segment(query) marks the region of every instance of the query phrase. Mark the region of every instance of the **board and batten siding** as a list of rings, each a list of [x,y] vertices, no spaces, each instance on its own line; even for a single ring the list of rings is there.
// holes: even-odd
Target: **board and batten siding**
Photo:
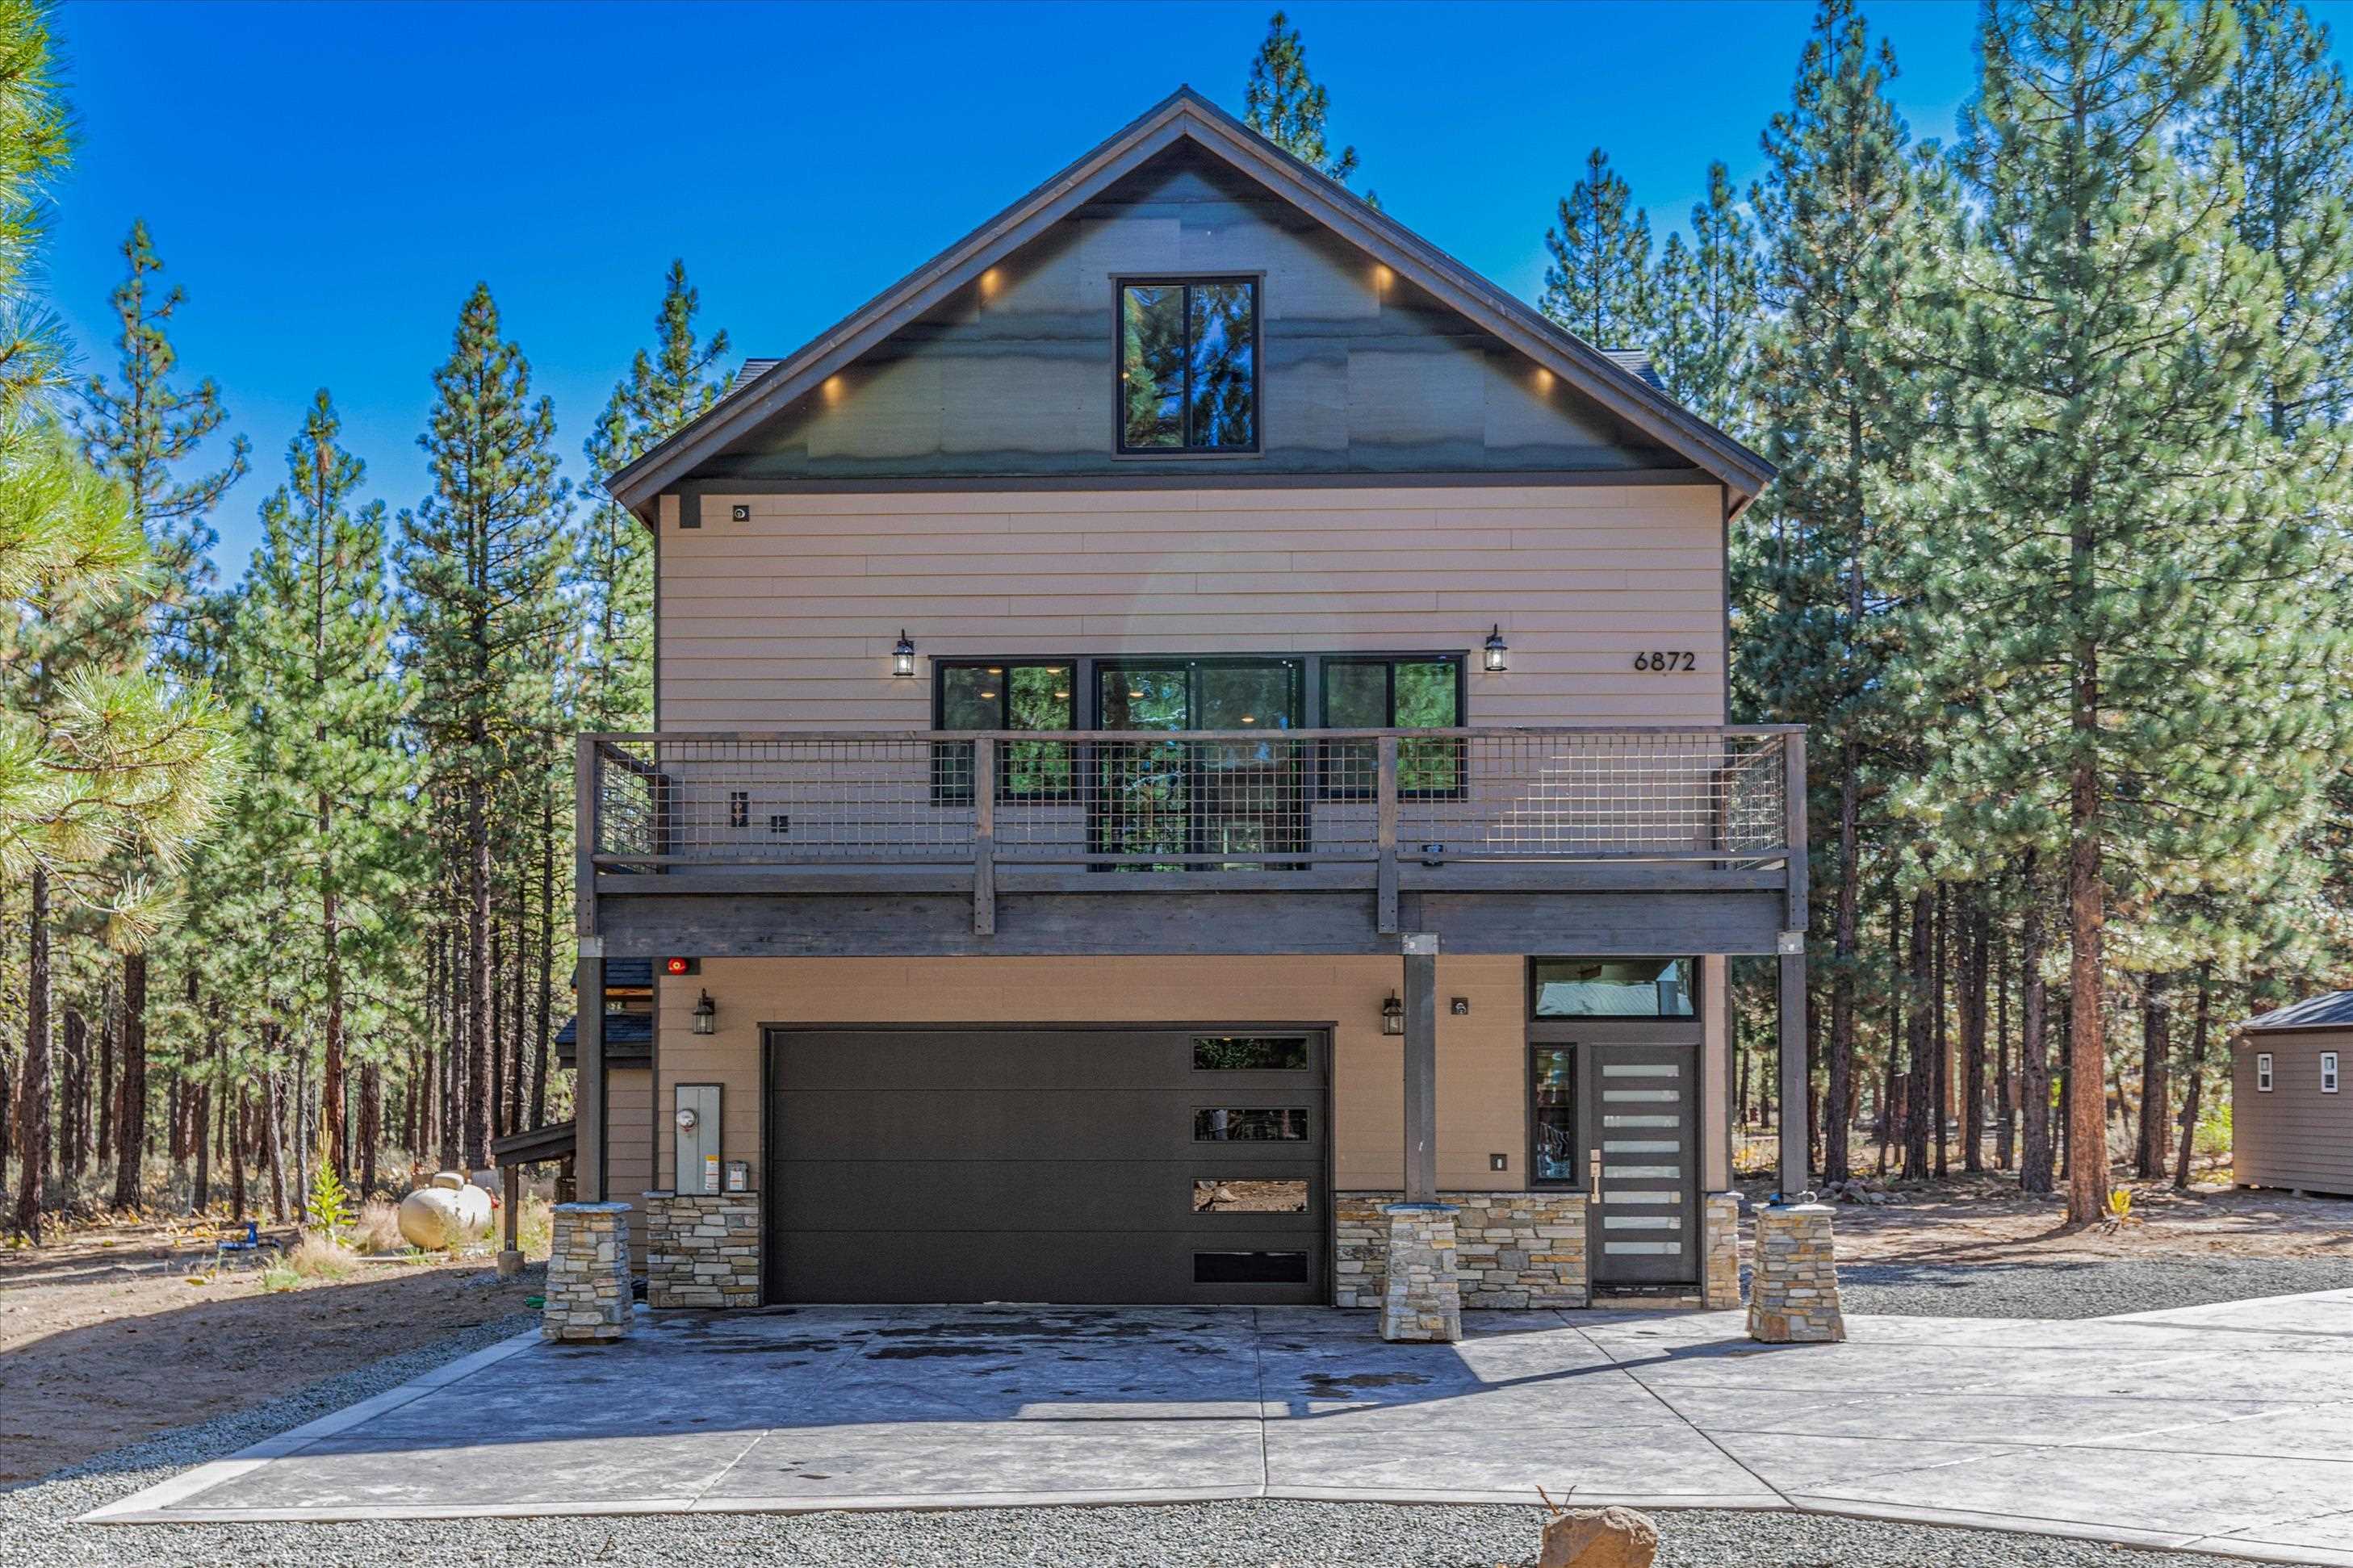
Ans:
[[[931,719],[930,658],[960,656],[1453,651],[1472,654],[1467,721],[1483,725],[1722,723],[1726,714],[1724,492],[1715,484],[1666,484],[706,495],[699,529],[679,528],[676,497],[659,505],[659,726],[667,731],[927,728]],[[1635,656],[1652,649],[1692,652],[1694,670],[1662,675],[1635,669]],[[918,646],[920,679],[892,679],[888,656],[902,627]],[[1497,624],[1511,645],[1507,672],[1480,671],[1475,653]]]
[[[720,1083],[723,1159],[761,1162],[762,1029],[765,1025],[1081,1024],[1155,1026],[1283,1024],[1330,1026],[1333,1039],[1333,1150],[1338,1191],[1386,1191],[1402,1185],[1402,1041],[1379,1033],[1380,1004],[1401,980],[1398,958],[1276,956],[1184,958],[708,959],[691,980],[657,980],[661,1111],[652,1121],[659,1170],[671,1169],[674,1127],[669,1113],[678,1083]],[[1520,1190],[1527,1184],[1526,964],[1514,955],[1440,956],[1438,966],[1438,1178],[1448,1190]],[[1708,956],[1702,974],[1705,1016],[1672,1036],[1702,1045],[1702,1184],[1712,1192],[1730,1184],[1727,962]],[[1595,1021],[1595,1040],[1664,1037],[1655,1026]],[[714,1033],[693,1035],[691,1012],[704,991],[715,999]],[[1470,1003],[1468,1016],[1452,1015],[1446,1002],[1459,995]],[[1506,1171],[1489,1169],[1495,1152],[1507,1155]]]
[[[2248,1032],[2234,1049],[2232,1089],[2233,1182],[2242,1186],[2292,1188],[2353,1196],[2353,1029]],[[2320,1056],[2335,1051],[2339,1064],[2339,1089],[2334,1094],[2321,1092]],[[2274,1062],[2274,1089],[2267,1093],[2257,1089],[2256,1056],[2270,1053]]]

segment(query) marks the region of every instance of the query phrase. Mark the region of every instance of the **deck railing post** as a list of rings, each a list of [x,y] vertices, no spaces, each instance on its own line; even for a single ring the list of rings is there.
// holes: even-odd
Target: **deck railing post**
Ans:
[[[982,736],[972,741],[975,816],[973,874],[974,931],[980,936],[995,933],[994,867],[994,841],[997,742],[993,737]]]
[[[1801,730],[1780,737],[1784,751],[1785,844],[1788,850],[1786,930],[1802,932],[1809,925],[1810,865],[1806,736]]]
[[[1385,736],[1377,741],[1377,930],[1380,934],[1395,934],[1399,931],[1398,839],[1398,743],[1395,736]]]

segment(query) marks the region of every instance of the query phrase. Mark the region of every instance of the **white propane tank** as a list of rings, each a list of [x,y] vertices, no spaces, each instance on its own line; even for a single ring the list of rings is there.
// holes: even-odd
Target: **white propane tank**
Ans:
[[[420,1249],[433,1251],[451,1249],[468,1241],[481,1239],[490,1234],[492,1225],[492,1205],[490,1194],[468,1183],[459,1172],[438,1172],[428,1185],[411,1192],[402,1199],[397,1211],[397,1223],[403,1237]]]

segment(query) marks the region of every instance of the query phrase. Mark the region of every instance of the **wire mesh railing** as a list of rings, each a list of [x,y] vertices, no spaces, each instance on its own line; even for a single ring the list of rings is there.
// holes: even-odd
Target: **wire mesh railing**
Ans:
[[[859,732],[584,736],[582,784],[589,810],[586,847],[602,870],[745,868],[1026,866],[1118,870],[1295,870],[1383,861],[1766,860],[1791,844],[1789,731],[1776,727],[1134,732]]]

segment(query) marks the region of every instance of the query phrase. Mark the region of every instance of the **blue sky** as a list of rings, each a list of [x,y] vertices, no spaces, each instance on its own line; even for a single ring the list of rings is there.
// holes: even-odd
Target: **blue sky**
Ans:
[[[664,267],[681,255],[702,294],[704,328],[725,326],[739,357],[793,349],[1184,81],[1236,110],[1271,4],[1093,5],[70,5],[61,23],[85,142],[64,188],[48,265],[54,300],[90,368],[111,364],[107,295],[121,269],[117,248],[133,216],[144,216],[171,278],[189,291],[174,335],[187,374],[216,379],[256,464],[217,516],[224,574],[241,572],[288,441],[315,387],[332,389],[376,495],[396,510],[415,504],[427,482],[416,441],[461,299],[484,279],[556,406],[567,472],[581,479],[580,441],[633,351],[649,340]],[[1589,147],[1605,146],[1662,234],[1699,195],[1709,159],[1724,158],[1743,187],[1762,170],[1757,135],[1788,90],[1811,7],[1796,0],[1431,5],[1306,2],[1287,6],[1334,104],[1332,123],[1391,213],[1502,284],[1533,297],[1553,205]],[[1970,82],[1973,4],[1881,0],[1870,12],[1900,52],[1899,100],[1918,136],[1947,136]],[[2352,6],[2315,7],[2341,33]]]

